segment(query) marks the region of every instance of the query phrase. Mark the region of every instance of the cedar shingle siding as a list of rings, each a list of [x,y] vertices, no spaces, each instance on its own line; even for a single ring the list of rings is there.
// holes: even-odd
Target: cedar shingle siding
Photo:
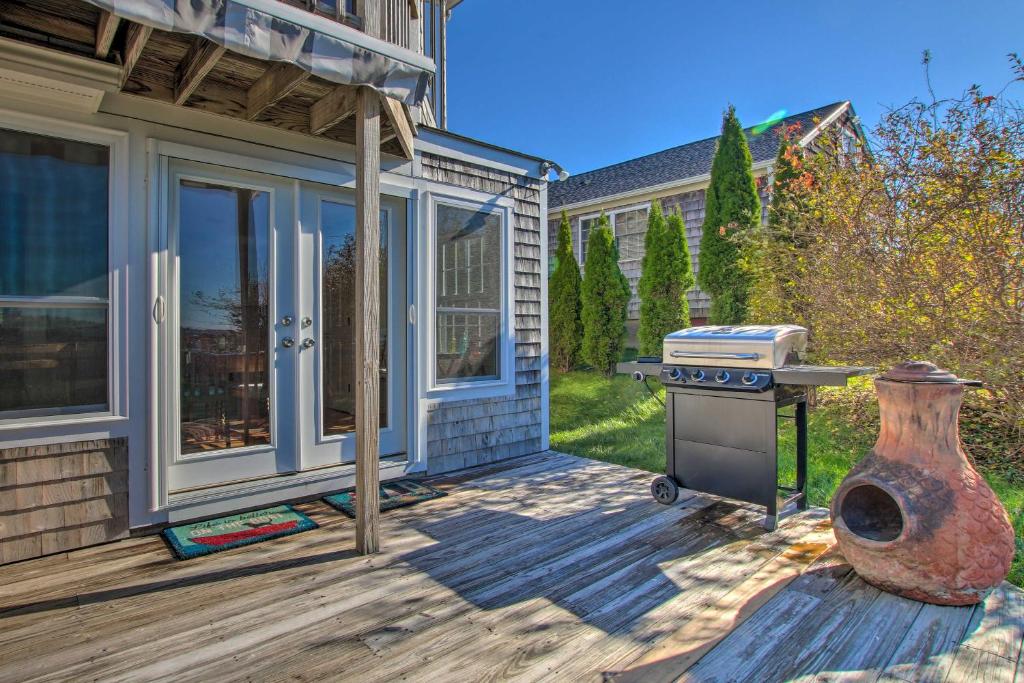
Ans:
[[[425,153],[421,156],[423,178],[486,193],[510,196],[515,200],[513,229],[515,309],[514,313],[516,390],[514,396],[479,400],[447,401],[433,404],[428,411],[427,445],[429,473],[444,472],[539,451],[542,445],[541,357],[541,278],[546,274],[541,263],[541,181],[531,178]]]
[[[698,190],[671,195],[660,198],[664,213],[668,215],[678,210],[682,213],[686,226],[686,232],[695,275],[698,268],[698,259],[705,209],[705,189]],[[641,272],[643,250],[641,248],[641,259],[619,260],[620,268],[629,281],[632,293],[627,315],[631,319],[638,319],[640,303],[637,293],[637,287]],[[710,304],[710,297],[695,286],[688,294],[691,318],[706,318]],[[769,187],[762,179],[759,183],[759,191],[762,202],[762,218],[766,221],[769,198]],[[548,221],[549,236],[556,235],[561,218],[553,213]],[[570,218],[574,241],[578,238],[579,216]],[[636,202],[628,201],[620,206],[609,205],[605,210],[610,213],[627,206],[632,206]]]

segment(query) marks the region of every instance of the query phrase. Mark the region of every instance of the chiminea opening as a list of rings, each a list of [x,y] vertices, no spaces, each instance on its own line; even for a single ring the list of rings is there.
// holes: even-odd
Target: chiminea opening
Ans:
[[[873,541],[891,541],[899,536],[903,528],[903,516],[898,504],[894,498],[882,489],[874,485],[864,484],[852,488],[845,496],[841,505],[840,514],[846,526],[852,533]]]

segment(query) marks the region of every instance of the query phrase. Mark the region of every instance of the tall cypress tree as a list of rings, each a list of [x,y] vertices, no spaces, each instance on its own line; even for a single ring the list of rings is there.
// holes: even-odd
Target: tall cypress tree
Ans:
[[[640,355],[661,355],[663,338],[667,333],[689,326],[689,309],[686,293],[694,284],[690,256],[685,234],[685,225],[680,215],[673,213],[666,222],[659,202],[655,201],[650,208],[647,232],[645,236],[645,250],[638,290],[641,299],[639,331]]]
[[[723,119],[722,129],[712,166],[710,184],[706,193],[705,211],[699,259],[698,283],[712,300],[708,322],[715,324],[734,324],[743,322],[747,312],[749,276],[740,266],[740,249],[733,237],[736,233],[758,227],[760,223],[761,205],[752,170],[752,159],[744,132],[736,116],[734,107],[730,105]]]
[[[578,360],[583,332],[581,317],[581,294],[582,282],[578,264],[573,253],[570,222],[564,210],[559,228],[554,270],[549,282],[549,349],[551,361],[554,367],[564,372],[572,370]]]
[[[617,265],[619,256],[607,216],[602,214],[597,228],[590,232],[587,249],[582,289],[582,314],[583,332],[582,357],[585,362],[608,375],[612,375],[625,347],[625,324],[630,293],[629,283]]]

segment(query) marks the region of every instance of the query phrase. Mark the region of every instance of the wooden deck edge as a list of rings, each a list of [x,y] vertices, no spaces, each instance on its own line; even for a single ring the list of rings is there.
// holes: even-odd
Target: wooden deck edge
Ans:
[[[670,682],[680,680],[688,670],[777,594],[807,570],[809,566],[836,545],[830,524],[826,520],[799,542],[792,545],[756,572],[675,632],[664,638],[626,669],[618,672],[607,672],[604,679],[618,683],[649,683],[659,681]]]

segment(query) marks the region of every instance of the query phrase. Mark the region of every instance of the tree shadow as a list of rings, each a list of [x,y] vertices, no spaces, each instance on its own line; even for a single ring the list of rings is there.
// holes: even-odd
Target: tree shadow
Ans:
[[[690,560],[715,548],[766,533],[760,525],[761,516],[733,503],[719,501],[702,508],[665,527],[645,523],[645,517],[627,513],[621,503],[610,500],[579,513],[543,518],[483,508],[471,509],[444,520],[414,519],[409,524],[438,542],[399,557],[480,610],[496,610],[542,598],[574,615],[577,619],[608,632],[628,632],[649,610],[681,593],[677,580],[664,574],[661,566]],[[461,551],[451,539],[451,530],[471,522],[486,534],[480,542],[494,544],[494,555],[477,563],[437,562],[437,557]],[[552,627],[547,625],[523,626],[523,634]],[[593,515],[594,525],[580,524],[579,514]],[[502,541],[500,530],[515,532],[512,541]],[[652,517],[660,509],[651,501]]]

